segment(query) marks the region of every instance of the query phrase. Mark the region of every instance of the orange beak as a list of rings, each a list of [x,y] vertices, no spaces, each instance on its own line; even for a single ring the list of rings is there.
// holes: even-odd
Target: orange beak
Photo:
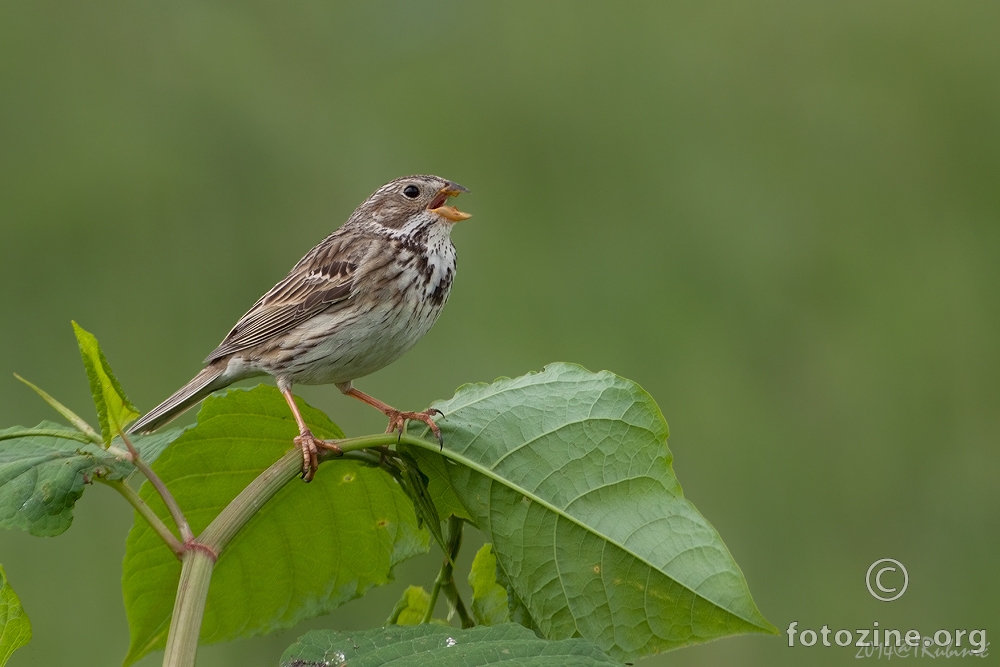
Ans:
[[[444,204],[448,199],[469,191],[462,186],[454,183],[450,183],[441,190],[428,207],[428,210],[439,215],[452,222],[458,222],[472,217],[470,214],[460,211],[456,207]]]

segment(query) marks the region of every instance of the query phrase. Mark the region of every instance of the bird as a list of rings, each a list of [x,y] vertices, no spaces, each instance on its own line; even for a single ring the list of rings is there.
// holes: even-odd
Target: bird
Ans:
[[[333,384],[344,394],[358,399],[383,412],[390,419],[386,432],[402,431],[407,420],[424,421],[443,445],[440,429],[432,418],[442,413],[433,407],[421,412],[400,411],[352,386],[353,381],[383,368],[398,359],[429,331],[449,298],[456,271],[456,251],[450,236],[454,224],[471,217],[448,203],[451,198],[470,191],[455,182],[434,175],[414,175],[395,179],[381,186],[350,215],[346,222],[313,248],[242,316],[218,347],[204,361],[205,367],[178,391],[130,425],[127,433],[146,433],[156,430],[213,392],[250,377],[272,375],[299,428],[293,443],[302,450],[302,478],[307,482],[314,478],[321,448],[339,453],[336,443],[317,439],[306,425],[291,392],[293,384]]]

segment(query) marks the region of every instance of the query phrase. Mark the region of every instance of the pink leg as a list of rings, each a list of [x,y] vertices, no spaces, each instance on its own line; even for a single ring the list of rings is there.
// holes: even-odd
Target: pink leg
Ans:
[[[299,435],[294,439],[294,443],[301,449],[303,460],[302,472],[303,480],[308,483],[312,480],[319,465],[318,452],[320,448],[331,450],[338,454],[342,453],[340,449],[336,444],[317,439],[306,425],[292,394],[289,388],[282,388],[281,391],[294,416],[299,429]]]
[[[353,387],[349,383],[338,386],[344,394],[351,396],[368,404],[383,412],[390,420],[385,433],[390,433],[397,430],[402,432],[406,420],[417,420],[427,424],[443,446],[443,439],[441,431],[432,418],[435,415],[444,416],[439,410],[431,408],[422,412],[414,412],[400,411],[377,399]]]

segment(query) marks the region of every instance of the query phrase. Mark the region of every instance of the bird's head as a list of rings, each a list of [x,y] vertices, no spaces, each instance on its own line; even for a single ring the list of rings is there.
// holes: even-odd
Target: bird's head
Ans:
[[[351,216],[351,220],[359,222],[373,221],[388,229],[401,230],[414,224],[440,223],[449,225],[470,218],[470,214],[461,211],[447,203],[450,198],[469,191],[461,185],[433,175],[415,175],[395,179],[376,190]]]

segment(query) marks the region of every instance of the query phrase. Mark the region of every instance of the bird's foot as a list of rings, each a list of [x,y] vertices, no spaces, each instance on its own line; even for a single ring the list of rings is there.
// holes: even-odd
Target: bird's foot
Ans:
[[[440,429],[431,417],[436,416],[445,416],[441,411],[433,408],[430,408],[422,412],[412,412],[393,410],[385,412],[389,418],[389,424],[385,433],[391,433],[398,430],[402,434],[406,420],[414,420],[423,422],[429,427],[436,437],[443,449],[443,437]]]
[[[318,456],[319,450],[324,449],[334,452],[335,455],[339,456],[343,453],[340,447],[334,442],[322,440],[317,438],[307,429],[294,439],[294,444],[301,449],[303,461],[302,470],[302,475],[303,481],[307,483],[312,480],[318,467],[319,463]]]

